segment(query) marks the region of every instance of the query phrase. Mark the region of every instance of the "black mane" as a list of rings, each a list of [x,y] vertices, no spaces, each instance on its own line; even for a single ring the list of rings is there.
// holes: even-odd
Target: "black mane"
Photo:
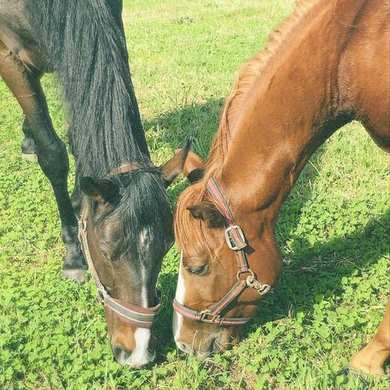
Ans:
[[[69,140],[77,161],[78,174],[100,177],[104,176],[124,161],[132,161],[149,162],[149,155],[128,65],[128,58],[124,32],[121,18],[122,0],[40,0],[25,2],[32,9],[27,14],[31,16],[31,27],[37,33],[50,68],[57,73],[64,90],[64,97],[68,107],[70,119]]]
[[[49,67],[57,74],[62,85],[70,117],[69,139],[76,159],[78,174],[82,176],[105,177],[115,168],[127,161],[138,162],[149,167],[151,163],[130,74],[125,37],[121,18],[122,0],[28,0],[25,5],[32,8],[27,13],[31,18],[30,23],[32,28],[38,35],[38,40],[42,45],[41,50],[47,58]],[[121,189],[121,200],[113,212],[121,219],[125,246],[122,250],[134,250],[140,255],[139,235],[143,228],[153,228],[156,246],[166,247],[172,241],[172,237],[164,231],[163,226],[170,226],[172,215],[167,195],[160,177],[157,173],[144,172],[136,175],[121,175],[111,178]]]
[[[142,263],[148,260],[143,255],[143,250],[139,235],[142,230],[149,230],[153,238],[153,243],[157,249],[163,248],[165,253],[173,242],[172,219],[172,213],[168,197],[161,179],[156,173],[147,172],[133,173],[110,177],[111,180],[124,190],[121,192],[121,200],[111,213],[104,217],[118,216],[121,221],[121,228],[123,240],[122,245],[120,249],[121,253],[131,253],[140,256],[137,260]]]

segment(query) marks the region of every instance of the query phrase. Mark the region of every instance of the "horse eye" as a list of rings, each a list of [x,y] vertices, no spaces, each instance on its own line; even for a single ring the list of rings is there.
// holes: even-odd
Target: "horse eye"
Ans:
[[[204,275],[208,272],[209,268],[209,266],[207,263],[205,264],[193,266],[186,266],[185,269],[189,272],[193,274],[195,274],[199,276]]]

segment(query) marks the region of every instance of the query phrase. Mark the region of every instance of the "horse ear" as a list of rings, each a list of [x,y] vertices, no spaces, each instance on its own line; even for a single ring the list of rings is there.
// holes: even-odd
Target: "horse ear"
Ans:
[[[95,179],[91,177],[80,177],[80,187],[83,193],[90,197],[96,201],[102,203],[109,203],[113,204],[117,200],[119,193],[119,188],[116,184],[111,181],[107,179]]]
[[[198,204],[187,208],[191,214],[195,219],[200,219],[206,222],[209,228],[220,228],[226,226],[227,222],[225,218],[218,210],[215,205],[209,202],[202,202]]]
[[[202,179],[204,172],[205,168],[205,164],[202,159],[198,155],[191,151],[190,151],[185,162],[185,164],[183,168],[183,173],[192,184]]]
[[[192,142],[192,140],[188,140],[184,148],[176,150],[174,156],[167,162],[160,167],[163,179],[165,183],[166,187],[170,185],[177,176],[182,173],[189,179],[191,183],[198,181],[203,176],[204,164],[200,157],[194,153],[190,150]]]
[[[173,157],[164,164],[159,167],[161,171],[161,175],[165,185],[167,188],[171,184],[178,175],[182,172],[189,152],[191,147],[191,140],[188,140],[184,148],[177,150],[176,151]]]

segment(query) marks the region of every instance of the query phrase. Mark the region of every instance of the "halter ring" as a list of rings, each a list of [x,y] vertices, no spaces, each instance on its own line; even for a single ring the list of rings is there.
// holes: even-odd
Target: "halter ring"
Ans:
[[[250,273],[249,274],[246,278],[246,282],[249,287],[248,282],[249,279],[252,283],[255,279],[256,281],[255,277],[254,272],[250,269],[246,270],[242,270],[238,271],[236,276],[238,281],[241,281],[241,275]]]

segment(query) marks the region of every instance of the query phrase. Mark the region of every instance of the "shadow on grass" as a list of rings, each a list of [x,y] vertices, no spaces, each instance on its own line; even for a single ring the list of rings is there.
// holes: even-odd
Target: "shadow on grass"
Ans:
[[[224,98],[213,98],[202,104],[193,103],[180,107],[174,111],[165,113],[151,120],[144,123],[145,130],[148,134],[155,132],[154,143],[150,146],[152,150],[167,145],[174,150],[185,144],[189,137],[194,137],[193,150],[203,158],[207,157],[211,142],[217,130],[221,111],[223,106]]]
[[[284,267],[279,283],[273,294],[266,298],[260,307],[260,311],[256,319],[256,324],[248,327],[248,331],[269,321],[273,321],[287,316],[293,304],[294,311],[302,311],[307,314],[313,311],[313,305],[325,298],[339,295],[343,292],[342,279],[356,272],[356,276],[364,275],[368,268],[388,253],[388,242],[386,238],[390,229],[390,209],[378,219],[374,219],[355,233],[333,239],[327,242],[312,246],[302,237],[298,245],[299,249],[295,250],[290,264]]]
[[[247,337],[260,326],[270,322],[284,318],[288,316],[292,306],[295,312],[300,311],[304,312],[306,316],[311,314],[319,298],[341,295],[343,291],[341,283],[343,277],[348,276],[357,271],[360,276],[372,265],[388,252],[387,242],[383,239],[386,235],[386,229],[390,231],[390,210],[379,219],[373,220],[360,230],[353,234],[331,240],[326,243],[316,245],[312,247],[302,239],[300,245],[300,250],[294,253],[291,264],[285,266],[279,282],[274,291],[261,302],[259,313],[249,325],[243,330],[243,338]],[[164,301],[159,322],[157,321],[156,332],[158,340],[159,362],[164,361],[168,352],[174,348],[174,343],[171,330],[172,318],[172,308],[171,303],[174,298],[177,278],[177,274],[166,274],[159,277],[164,297]]]

